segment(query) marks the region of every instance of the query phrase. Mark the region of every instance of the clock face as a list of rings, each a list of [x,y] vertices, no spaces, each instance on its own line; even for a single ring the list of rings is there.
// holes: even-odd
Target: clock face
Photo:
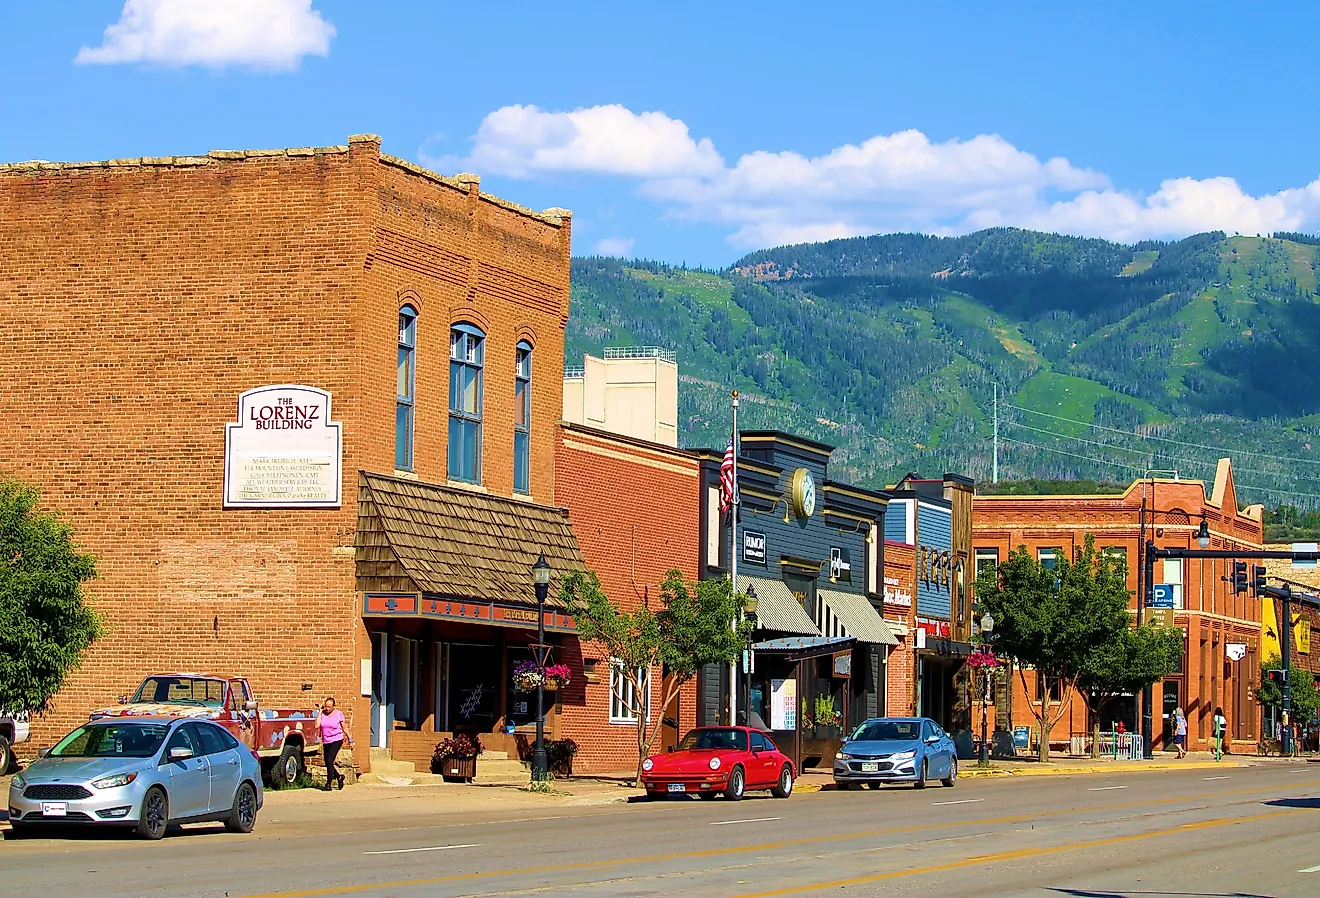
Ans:
[[[800,468],[794,473],[792,494],[793,498],[794,510],[799,518],[807,518],[813,515],[816,507],[816,490],[814,480],[810,471],[804,468]]]

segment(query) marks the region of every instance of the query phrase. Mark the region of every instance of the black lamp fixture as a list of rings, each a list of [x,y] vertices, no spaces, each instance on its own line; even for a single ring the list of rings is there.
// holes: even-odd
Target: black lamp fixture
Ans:
[[[532,567],[532,576],[538,611],[537,618],[537,636],[538,662],[541,668],[541,675],[537,687],[536,730],[534,749],[532,755],[532,783],[545,783],[548,779],[548,762],[544,740],[544,671],[546,659],[546,652],[544,626],[544,610],[550,584],[552,569],[542,553]]]
[[[980,764],[985,765],[989,763],[988,729],[987,725],[988,705],[991,698],[991,668],[984,668],[984,675],[985,681],[981,729],[981,737]],[[980,630],[982,639],[988,642],[993,633],[995,621],[992,613],[986,612],[980,618]]]
[[[1210,544],[1210,535],[1208,525],[1206,518],[1203,513],[1197,533],[1197,544],[1202,549],[1207,549]]]
[[[752,725],[752,708],[751,704],[752,684],[752,650],[749,645],[745,652],[744,677],[746,720],[747,725]],[[746,598],[743,607],[745,619],[755,628],[757,624],[758,599],[754,584],[749,584],[745,594]]]

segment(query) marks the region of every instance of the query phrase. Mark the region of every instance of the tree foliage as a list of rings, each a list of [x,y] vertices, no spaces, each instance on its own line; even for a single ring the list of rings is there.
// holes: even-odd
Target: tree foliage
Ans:
[[[1060,684],[1063,697],[1057,709],[1051,707],[1050,690],[1045,688],[1040,706],[1029,705],[1045,736],[1040,741],[1040,759],[1049,760],[1048,732],[1067,712],[1074,691],[1096,652],[1121,644],[1130,628],[1129,598],[1122,561],[1097,551],[1090,533],[1073,559],[1058,556],[1052,569],[1044,565],[1023,546],[1015,550],[995,570],[984,570],[976,585],[977,603],[994,616],[993,644],[997,652],[1033,669],[1047,682]],[[1026,678],[1018,668],[1025,690]]]
[[[637,778],[640,783],[641,763],[649,753],[659,730],[660,719],[686,683],[706,664],[732,665],[750,641],[753,626],[740,615],[746,597],[734,591],[728,578],[686,582],[680,571],[670,570],[660,587],[659,607],[653,610],[647,603],[631,611],[621,609],[604,592],[594,572],[573,572],[564,579],[560,595],[576,623],[581,641],[599,645],[620,668],[629,689],[615,691],[615,698],[627,706],[637,721]],[[665,673],[660,689],[648,688],[647,679],[656,668]],[[647,701],[658,697],[660,702],[647,707]]]
[[[38,491],[20,483],[0,480],[0,708],[43,714],[71,671],[76,668],[86,649],[101,633],[100,617],[86,604],[82,584],[96,576],[94,556],[79,550],[73,539],[72,529],[55,514],[38,509]]]
[[[1316,686],[1314,676],[1304,669],[1292,668],[1291,673],[1291,707],[1292,719],[1300,721],[1309,721],[1320,707],[1320,690]],[[1270,680],[1267,675],[1270,670],[1282,670],[1281,656],[1276,654],[1262,661],[1260,682],[1256,692],[1257,701],[1263,706],[1281,710],[1283,703],[1283,690],[1281,685]]]

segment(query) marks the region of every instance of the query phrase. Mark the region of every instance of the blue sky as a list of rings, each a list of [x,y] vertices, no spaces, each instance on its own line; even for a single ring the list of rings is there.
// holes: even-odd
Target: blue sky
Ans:
[[[1005,223],[1125,240],[1177,236],[1214,227],[1246,233],[1320,229],[1320,116],[1313,98],[1320,4],[1168,3],[685,3],[368,3],[339,0],[66,0],[54,5],[0,0],[0,68],[8,88],[0,133],[0,160],[73,160],[342,143],[351,132],[380,133],[385,150],[451,174],[463,169],[483,174],[483,189],[536,208],[564,206],[575,210],[575,252],[615,251],[673,262],[725,265],[750,249],[799,240],[898,230],[956,233]]]

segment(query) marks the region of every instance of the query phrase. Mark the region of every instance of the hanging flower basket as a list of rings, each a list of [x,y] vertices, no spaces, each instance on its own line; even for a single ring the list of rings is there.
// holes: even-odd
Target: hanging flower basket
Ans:
[[[966,665],[974,670],[993,670],[1006,663],[994,655],[993,651],[987,648],[981,648],[974,652],[967,658]]]
[[[546,677],[540,668],[532,661],[524,661],[514,669],[512,677],[514,688],[521,692],[529,692],[534,691],[545,683]]]
[[[567,665],[561,664],[548,666],[544,671],[545,679],[545,689],[552,691],[556,691],[569,685],[571,681],[571,672]]]

